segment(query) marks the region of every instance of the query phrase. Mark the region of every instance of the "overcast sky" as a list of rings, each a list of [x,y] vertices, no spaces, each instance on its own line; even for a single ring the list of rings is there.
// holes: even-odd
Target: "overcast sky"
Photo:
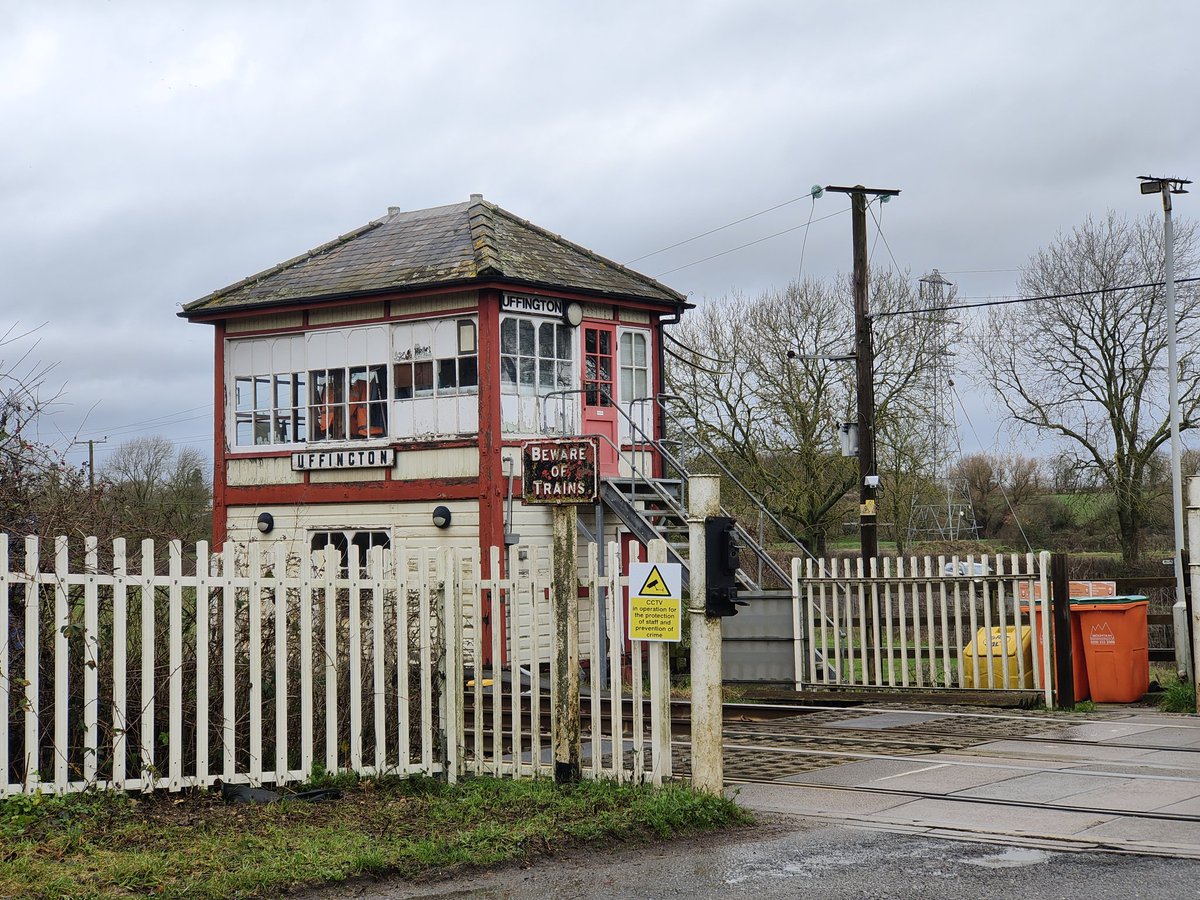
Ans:
[[[752,2],[354,2],[0,2],[0,11],[0,253],[3,326],[40,329],[29,362],[58,363],[49,380],[65,392],[40,437],[50,442],[109,437],[96,459],[129,437],[158,433],[211,454],[212,328],[177,319],[178,306],[379,217],[389,205],[412,209],[464,201],[473,192],[617,261],[627,262],[703,303],[783,285],[799,273],[805,222],[804,275],[826,277],[850,269],[849,215],[845,196],[808,199],[811,184],[864,184],[904,192],[884,208],[873,260],[922,274],[939,267],[966,298],[1012,294],[1020,265],[1059,232],[1109,208],[1133,215],[1160,212],[1159,200],[1138,195],[1136,174],[1200,176],[1200,68],[1194,60],[1200,5],[1193,2]],[[963,422],[965,446],[996,447],[997,419],[972,395],[976,434]],[[651,252],[797,197],[777,210],[652,257]],[[1200,204],[1199,192],[1176,200],[1180,216]],[[30,340],[0,350],[10,366]]]

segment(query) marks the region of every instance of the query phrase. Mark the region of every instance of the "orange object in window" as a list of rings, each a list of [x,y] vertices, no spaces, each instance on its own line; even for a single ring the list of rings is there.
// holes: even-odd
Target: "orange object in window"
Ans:
[[[368,397],[368,381],[360,380],[351,385],[349,397],[351,438],[362,438],[383,435],[383,427],[370,425],[370,419]]]

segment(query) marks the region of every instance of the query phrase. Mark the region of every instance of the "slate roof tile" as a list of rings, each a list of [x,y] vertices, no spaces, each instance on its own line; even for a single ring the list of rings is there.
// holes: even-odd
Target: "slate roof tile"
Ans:
[[[556,288],[676,305],[686,303],[686,297],[653,279],[621,266],[474,195],[469,202],[413,211],[389,210],[389,214],[310,251],[185,305],[180,315],[188,317],[281,304],[400,291],[486,280],[500,280],[533,287]]]

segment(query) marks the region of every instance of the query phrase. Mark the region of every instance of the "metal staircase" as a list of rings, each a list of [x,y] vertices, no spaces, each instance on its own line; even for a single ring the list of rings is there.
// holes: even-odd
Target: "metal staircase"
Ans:
[[[777,533],[792,542],[789,552],[812,557],[807,549],[759,499],[749,491],[711,450],[695,440],[685,447],[681,441],[656,440],[623,408],[614,402],[612,406],[629,426],[633,452],[624,451],[605,437],[593,435],[613,447],[620,461],[622,476],[602,479],[601,498],[633,536],[643,543],[657,538],[667,541],[669,559],[682,565],[684,586],[689,582],[686,485],[695,469],[721,475],[725,485],[733,487],[742,506],[748,506],[772,523]],[[734,528],[743,553],[738,577],[745,595],[750,598],[768,588],[790,589],[790,573],[775,560],[761,543],[739,522]],[[674,398],[661,395],[640,402],[653,404],[670,426],[673,418],[667,404]],[[661,458],[664,475],[656,476],[640,462],[651,449]],[[554,394],[565,399],[578,391],[561,391]],[[676,422],[674,433],[686,435],[686,430]],[[560,423],[566,421],[566,415],[559,414]],[[723,506],[722,515],[732,515]]]

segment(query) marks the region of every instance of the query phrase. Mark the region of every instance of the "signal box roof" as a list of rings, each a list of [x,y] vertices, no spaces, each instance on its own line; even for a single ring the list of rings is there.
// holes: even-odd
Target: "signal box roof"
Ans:
[[[474,194],[468,202],[415,211],[389,210],[388,215],[287,261],[185,305],[180,315],[190,319],[212,319],[228,312],[422,290],[427,288],[500,282],[521,290],[553,289],[676,307],[689,306],[685,296],[652,279],[585,249],[512,214]]]

